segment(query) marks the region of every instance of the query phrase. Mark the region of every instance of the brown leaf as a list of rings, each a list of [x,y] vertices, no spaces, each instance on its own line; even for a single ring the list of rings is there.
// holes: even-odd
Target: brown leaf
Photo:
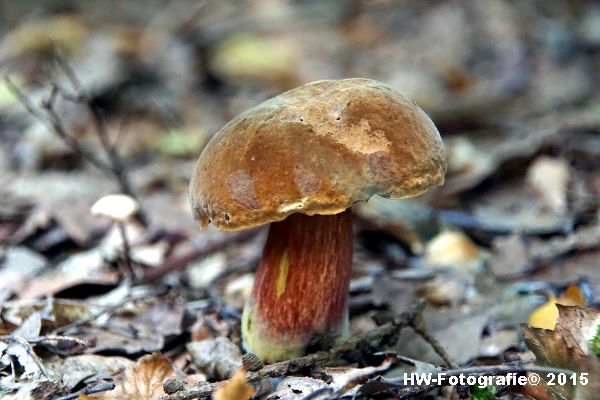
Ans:
[[[557,304],[559,315],[558,321],[554,330],[541,329],[523,325],[524,336],[528,347],[535,355],[540,364],[553,367],[566,368],[581,373],[589,374],[589,384],[585,386],[579,385],[573,388],[554,386],[550,388],[553,399],[574,398],[585,400],[598,398],[594,394],[600,390],[600,359],[590,350],[590,342],[595,336],[600,320],[600,312],[594,309],[575,306],[566,306]],[[571,390],[577,391],[575,398]]]
[[[246,372],[241,368],[233,377],[233,378],[215,392],[213,396],[214,400],[246,400],[250,399],[254,395],[254,391],[248,384],[246,380]]]
[[[117,385],[115,390],[106,394],[106,396],[98,398],[104,400],[128,400],[132,399],[141,400],[157,400],[164,395],[163,387],[163,383],[166,379],[174,376],[173,368],[167,358],[160,353],[154,353],[151,355],[147,355],[140,358],[132,368],[127,369]],[[79,400],[99,399],[81,395]]]

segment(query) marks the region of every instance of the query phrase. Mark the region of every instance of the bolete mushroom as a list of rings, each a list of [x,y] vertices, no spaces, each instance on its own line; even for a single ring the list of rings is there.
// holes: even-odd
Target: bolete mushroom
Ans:
[[[256,354],[266,363],[302,356],[312,346],[331,345],[348,335],[348,295],[353,245],[351,204],[377,195],[397,199],[419,195],[431,187],[443,183],[446,168],[442,142],[436,128],[430,119],[416,104],[379,82],[367,79],[346,79],[313,82],[271,98],[235,118],[216,133],[200,155],[190,186],[190,200],[195,220],[204,228],[210,221],[219,229],[227,231],[243,230],[267,223],[271,224],[250,297],[245,306],[242,319],[242,335],[245,349]]]

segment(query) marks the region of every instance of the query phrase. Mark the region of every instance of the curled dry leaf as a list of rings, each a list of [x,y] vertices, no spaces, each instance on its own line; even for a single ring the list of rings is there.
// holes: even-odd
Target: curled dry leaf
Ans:
[[[571,285],[557,298],[551,295],[547,302],[534,310],[529,317],[529,326],[536,328],[540,328],[553,330],[559,317],[559,313],[557,305],[574,306],[574,305],[583,306],[585,305],[585,299],[583,294],[577,286]]]
[[[134,366],[126,370],[117,382],[115,390],[108,392],[102,397],[91,397],[82,395],[78,398],[81,400],[101,399],[104,400],[157,400],[164,395],[163,387],[163,383],[166,379],[174,377],[174,371],[170,363],[166,357],[160,353],[155,353],[141,357]]]
[[[578,385],[573,387],[563,386],[549,386],[551,399],[569,399],[588,400],[597,399],[597,394],[600,390],[600,359],[592,351],[592,342],[596,340],[597,329],[600,324],[600,311],[589,308],[574,306],[557,305],[559,316],[558,321],[554,330],[535,328],[526,325],[522,326],[527,346],[535,355],[537,360],[540,364],[553,367],[570,369],[579,373],[588,373],[589,383],[585,385]]]

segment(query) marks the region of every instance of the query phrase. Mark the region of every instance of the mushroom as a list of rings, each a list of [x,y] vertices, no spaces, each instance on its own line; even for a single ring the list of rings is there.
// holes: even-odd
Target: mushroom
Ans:
[[[446,168],[442,141],[436,128],[424,111],[397,92],[374,80],[356,78],[313,82],[278,95],[236,117],[215,134],[199,157],[190,185],[190,200],[194,217],[202,228],[211,222],[220,230],[235,231],[271,223],[251,294],[245,305],[242,320],[242,336],[245,349],[256,354],[266,363],[302,356],[309,350],[332,346],[348,335],[348,295],[353,245],[351,205],[376,195],[397,199],[419,195],[431,187],[443,183]]]
[[[92,215],[106,217],[110,218],[116,225],[120,233],[123,249],[123,255],[125,263],[125,267],[123,271],[124,275],[127,279],[134,279],[134,271],[130,256],[130,247],[125,223],[132,219],[139,211],[139,204],[135,198],[125,194],[111,194],[102,197],[93,204],[90,210]]]

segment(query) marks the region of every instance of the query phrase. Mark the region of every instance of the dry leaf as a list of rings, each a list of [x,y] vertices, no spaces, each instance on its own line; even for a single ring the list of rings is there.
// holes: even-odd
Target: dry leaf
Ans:
[[[427,264],[434,266],[462,265],[474,262],[479,259],[479,251],[475,243],[466,235],[458,231],[445,231],[440,233],[427,243],[424,257]]]
[[[600,312],[590,308],[584,308],[577,306],[571,306],[557,305],[559,315],[556,327],[552,330],[534,328],[524,325],[522,326],[527,346],[535,355],[538,362],[547,366],[570,369],[579,373],[588,373],[589,383],[585,385],[578,385],[573,387],[565,386],[548,386],[552,399],[569,399],[588,400],[597,399],[597,394],[600,390],[600,359],[590,350],[590,344],[596,335],[600,319]]]
[[[128,400],[132,399],[141,400],[157,400],[164,395],[163,384],[165,380],[174,376],[173,368],[167,358],[160,353],[155,353],[141,357],[133,367],[126,370],[121,378],[117,383],[116,389],[99,398],[81,395],[79,399],[82,400],[99,399],[104,400]]]
[[[254,390],[248,384],[246,380],[246,372],[241,368],[233,377],[233,378],[215,392],[213,396],[214,400],[248,400],[253,396]]]
[[[215,339],[208,339],[200,341],[193,341],[188,343],[186,347],[192,358],[192,362],[206,374],[211,379],[222,380],[231,378],[242,366],[242,355],[238,347],[225,337],[219,337]]]
[[[550,210],[559,214],[565,213],[567,209],[567,193],[570,177],[569,165],[564,160],[543,156],[536,159],[532,164],[527,172],[527,182],[538,196],[541,203]]]
[[[74,388],[78,384],[86,378],[98,375],[114,375],[134,366],[136,364],[127,358],[115,356],[103,356],[92,354],[85,354],[66,358],[60,368],[61,380],[62,385],[70,389]]]
[[[529,317],[529,325],[535,328],[540,328],[553,330],[559,317],[558,309],[556,305],[559,304],[567,306],[572,306],[576,305],[581,306],[585,306],[585,299],[580,289],[574,285],[570,285],[559,298],[555,298],[552,294],[547,302],[534,310]]]

